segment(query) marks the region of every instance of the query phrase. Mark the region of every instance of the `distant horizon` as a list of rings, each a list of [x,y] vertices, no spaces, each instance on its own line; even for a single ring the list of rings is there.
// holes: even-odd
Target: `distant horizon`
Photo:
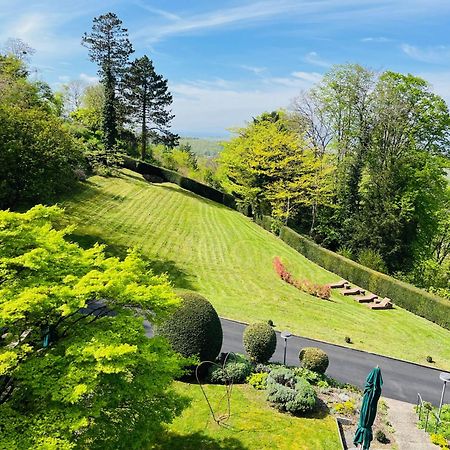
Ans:
[[[450,2],[445,0],[326,0],[318,2],[300,2],[296,0],[228,0],[217,4],[203,0],[188,5],[180,0],[169,2],[161,0],[110,0],[61,2],[54,0],[43,2],[19,0],[0,0],[0,46],[10,37],[22,39],[37,50],[31,65],[37,71],[33,76],[48,82],[54,90],[71,80],[79,79],[91,84],[98,80],[97,67],[89,61],[87,49],[81,46],[81,35],[91,30],[93,18],[111,11],[116,13],[127,29],[136,51],[132,58],[147,54],[154,62],[157,72],[168,79],[173,98],[173,130],[180,134],[200,136],[229,137],[228,129],[242,126],[254,116],[266,111],[289,107],[293,98],[316,83],[333,65],[354,62],[379,71],[389,70],[417,75],[430,82],[435,92],[450,102],[450,39],[448,33],[450,18]]]

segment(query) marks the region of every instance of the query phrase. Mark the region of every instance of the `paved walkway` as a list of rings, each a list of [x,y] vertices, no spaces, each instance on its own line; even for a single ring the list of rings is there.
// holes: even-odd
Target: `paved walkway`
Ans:
[[[395,437],[399,450],[435,450],[438,448],[430,442],[429,435],[422,430],[418,429],[416,425],[417,420],[417,416],[413,409],[413,405],[402,401],[384,398],[389,408],[388,411],[388,419],[395,430],[394,438]]]

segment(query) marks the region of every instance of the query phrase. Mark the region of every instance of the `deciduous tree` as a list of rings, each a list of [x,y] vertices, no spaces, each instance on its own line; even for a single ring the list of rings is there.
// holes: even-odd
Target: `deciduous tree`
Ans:
[[[70,449],[75,448],[106,449],[147,448],[161,431],[162,423],[171,421],[181,410],[185,402],[169,388],[174,376],[180,375],[182,362],[162,338],[146,338],[143,323],[143,316],[155,324],[165,317],[179,302],[166,276],[155,276],[136,252],[130,251],[125,259],[104,256],[103,247],[98,245],[85,250],[66,239],[73,227],[61,227],[62,211],[56,207],[38,206],[23,214],[0,210],[0,328],[2,332],[0,343],[0,447],[12,450],[35,449]]]

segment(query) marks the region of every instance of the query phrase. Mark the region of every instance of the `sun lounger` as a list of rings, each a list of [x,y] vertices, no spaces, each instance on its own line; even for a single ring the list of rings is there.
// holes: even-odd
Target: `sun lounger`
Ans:
[[[359,303],[369,303],[373,302],[377,303],[378,298],[379,297],[373,294],[371,294],[369,295],[360,297],[356,297],[355,300],[356,301]]]
[[[378,303],[373,303],[366,305],[369,307],[374,310],[383,309],[391,309],[393,306],[391,299],[390,299],[386,297]]]
[[[341,292],[344,296],[355,295],[363,295],[365,294],[365,290],[358,288],[347,288],[349,289],[345,289],[341,290]]]
[[[348,281],[341,279],[343,280],[341,280],[337,282],[328,284],[328,286],[332,289],[344,288],[347,284],[348,286]]]

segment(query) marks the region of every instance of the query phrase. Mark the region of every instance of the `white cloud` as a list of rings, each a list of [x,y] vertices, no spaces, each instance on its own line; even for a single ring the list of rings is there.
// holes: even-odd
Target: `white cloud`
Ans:
[[[211,134],[223,134],[225,129],[242,126],[253,117],[267,111],[288,107],[294,97],[298,96],[300,91],[307,89],[320,78],[320,73],[294,72],[290,77],[270,77],[261,79],[256,82],[249,82],[245,85],[234,82],[225,82],[223,88],[214,81],[210,82],[200,81],[170,84],[170,89],[174,97],[173,111],[175,115],[173,123],[174,129],[180,132],[188,131],[192,134],[201,134],[207,130]]]
[[[382,43],[391,42],[392,40],[392,39],[382,36],[378,36],[380,37],[366,37],[361,39],[361,42],[365,42]]]
[[[156,14],[160,16],[169,20],[174,21],[180,20],[180,16],[171,12],[157,8],[155,8],[139,0],[134,0],[133,3],[143,9],[153,14]]]
[[[92,76],[85,73],[80,73],[79,78],[80,80],[85,82],[88,84],[94,84],[99,82],[99,77],[97,76]]]
[[[302,80],[307,81],[312,83],[316,83],[320,82],[323,76],[322,74],[315,72],[310,72],[296,71],[298,72],[293,72],[292,75],[293,76]]]
[[[260,75],[267,71],[267,69],[266,67],[262,67],[246,65],[240,65],[239,67],[247,71],[249,71],[255,74],[256,75]]]
[[[313,51],[306,54],[303,59],[306,63],[317,66],[327,68],[333,65],[329,62],[320,57],[317,52]]]
[[[402,44],[401,47],[402,50],[405,54],[414,59],[422,62],[433,63],[447,63],[450,58],[450,46],[446,46],[442,45],[438,46],[421,48],[419,47],[407,44]]]
[[[449,106],[450,104],[450,71],[443,71],[441,72],[422,72],[417,75],[421,77],[429,82],[431,86],[433,91],[437,94],[443,97],[446,101]]]

